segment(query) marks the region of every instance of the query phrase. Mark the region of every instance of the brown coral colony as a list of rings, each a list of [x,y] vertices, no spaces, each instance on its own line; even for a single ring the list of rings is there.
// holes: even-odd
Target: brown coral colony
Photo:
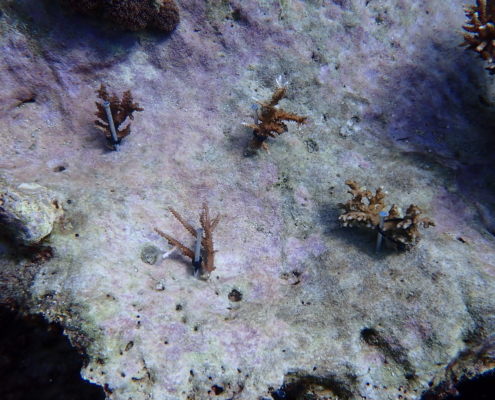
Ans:
[[[490,74],[495,74],[495,65],[492,63],[495,56],[495,2],[492,0],[477,0],[476,6],[466,6],[464,9],[469,20],[467,24],[462,26],[465,31],[464,36],[465,41],[460,45],[465,46],[470,50],[476,51],[480,57],[492,64],[486,67]]]
[[[269,151],[268,147],[265,143],[265,140],[269,137],[275,138],[277,133],[279,135],[288,130],[288,128],[284,121],[293,121],[299,124],[307,124],[307,116],[299,116],[295,114],[286,112],[284,110],[277,108],[279,101],[285,97],[287,91],[287,87],[281,85],[279,81],[277,81],[277,88],[272,97],[269,103],[257,102],[262,107],[262,111],[259,116],[255,110],[255,124],[244,124],[253,130],[253,134],[254,136],[250,143],[250,147],[254,149],[262,149]]]
[[[105,85],[101,84],[100,88],[96,92],[102,101],[103,102],[95,102],[98,110],[95,114],[99,119],[95,121],[95,126],[104,133],[107,140],[107,145],[112,149],[117,149],[117,147],[120,144],[121,140],[131,133],[131,125],[130,123],[123,127],[124,121],[125,123],[128,117],[131,120],[135,119],[132,114],[136,111],[143,111],[143,108],[139,107],[139,103],[133,103],[133,99],[130,91],[124,92],[121,102],[116,95],[109,95],[106,89]],[[109,105],[112,118],[110,123],[105,106],[105,104]],[[111,123],[113,123],[115,130],[116,138],[113,137]]]
[[[382,188],[378,188],[374,195],[371,191],[360,188],[358,182],[353,180],[347,180],[346,184],[350,189],[348,192],[354,197],[345,204],[339,203],[338,207],[344,210],[345,214],[341,215],[339,218],[343,227],[352,227],[359,226],[377,229],[381,235],[385,238],[388,244],[395,245],[398,249],[405,250],[409,250],[420,241],[421,236],[419,230],[420,226],[427,228],[431,226],[435,226],[435,223],[426,218],[420,218],[422,212],[420,208],[412,204],[408,208],[404,217],[400,217],[398,206],[393,205],[390,209],[387,217],[384,222],[383,228],[379,228],[380,217],[379,213],[386,207],[384,200],[386,194]]]

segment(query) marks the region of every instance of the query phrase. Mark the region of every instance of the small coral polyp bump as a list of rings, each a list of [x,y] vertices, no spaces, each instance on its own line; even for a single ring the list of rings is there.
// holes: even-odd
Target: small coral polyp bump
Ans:
[[[384,200],[387,193],[383,191],[383,187],[378,188],[374,194],[370,191],[363,188],[359,188],[358,182],[353,180],[347,180],[346,184],[350,189],[348,192],[354,197],[345,204],[339,202],[338,207],[344,210],[345,214],[341,215],[339,218],[343,227],[354,227],[358,226],[376,229],[381,237],[385,239],[387,244],[394,246],[401,250],[409,250],[420,241],[421,235],[419,231],[419,227],[427,228],[431,226],[436,226],[434,222],[426,218],[420,218],[422,210],[417,206],[411,204],[403,217],[399,217],[399,209],[394,204],[390,209],[388,213],[388,217],[384,217],[384,209],[386,206]],[[379,252],[382,240],[378,237],[377,242],[376,252]]]

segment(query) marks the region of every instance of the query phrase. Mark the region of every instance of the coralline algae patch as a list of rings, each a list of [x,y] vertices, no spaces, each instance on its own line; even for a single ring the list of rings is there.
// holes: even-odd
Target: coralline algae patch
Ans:
[[[165,290],[155,291],[149,286],[138,291],[137,296],[119,296],[103,299],[103,309],[116,309],[112,304],[118,304],[116,312],[109,315],[94,315],[95,320],[99,318],[101,334],[108,338],[105,349],[101,352],[104,362],[90,373],[86,372],[88,378],[94,379],[99,372],[120,371],[120,375],[111,374],[107,376],[108,384],[117,391],[126,391],[129,379],[136,382],[146,378],[147,385],[151,373],[153,385],[146,388],[156,394],[181,397],[192,389],[191,383],[183,380],[185,376],[201,381],[208,380],[222,387],[230,383],[234,391],[244,387],[247,373],[252,379],[259,379],[256,366],[269,364],[274,366],[281,361],[273,355],[281,350],[286,333],[285,324],[273,319],[270,324],[266,324],[267,315],[257,315],[258,325],[239,317],[245,304],[235,307],[227,298],[230,286],[201,282],[193,288],[187,281],[192,278],[190,274],[173,273],[175,280],[165,279]],[[252,291],[243,290],[243,303],[252,296],[260,300],[270,301],[255,287]],[[276,381],[283,378],[276,367],[268,378]]]

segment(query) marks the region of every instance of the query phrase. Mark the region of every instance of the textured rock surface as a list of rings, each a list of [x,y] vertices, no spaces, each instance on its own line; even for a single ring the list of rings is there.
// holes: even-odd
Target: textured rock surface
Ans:
[[[49,190],[37,184],[32,184],[23,183],[13,186],[9,185],[6,180],[0,177],[0,232],[10,238],[18,244],[29,246],[38,244],[47,236],[51,233],[55,222],[63,215],[63,211],[60,206],[57,200]]]
[[[50,1],[2,1],[0,71],[3,83],[0,89],[0,167],[21,182],[35,181],[53,191],[63,202],[65,216],[49,240],[57,254],[43,266],[30,287],[19,294],[31,309],[63,324],[73,343],[86,349],[90,361],[82,376],[106,387],[108,398],[225,399],[256,399],[283,385],[285,376],[313,379],[316,393],[331,398],[416,399],[447,371],[449,363],[469,348],[478,349],[495,330],[495,240],[482,224],[476,204],[486,207],[483,220],[490,220],[494,194],[489,175],[493,119],[493,78],[488,76],[482,63],[459,47],[464,19],[461,0],[421,1],[185,1],[179,4],[182,23],[170,37],[126,32],[67,13]],[[345,179],[355,179],[371,188],[385,186],[390,204],[416,204],[437,224],[410,253],[373,252],[376,237],[371,233],[339,228],[337,203],[347,201]],[[152,228],[156,227],[192,245],[179,223],[166,210],[170,205],[195,222],[203,201],[223,216],[215,232],[216,268],[209,283],[194,279],[189,263],[177,253],[153,263],[150,246],[166,251],[170,248]],[[251,122],[251,98],[268,99],[279,75],[290,82],[288,96],[280,104],[286,111],[309,116],[309,124],[298,130],[296,126],[269,143],[271,154],[246,150],[252,135],[240,122]],[[145,110],[134,118],[133,132],[117,152],[106,151],[103,136],[93,127],[95,92],[102,81],[115,92],[129,90]],[[241,302],[228,300],[233,288],[243,295]],[[6,250],[1,263],[17,265]],[[492,365],[477,361],[479,371]]]

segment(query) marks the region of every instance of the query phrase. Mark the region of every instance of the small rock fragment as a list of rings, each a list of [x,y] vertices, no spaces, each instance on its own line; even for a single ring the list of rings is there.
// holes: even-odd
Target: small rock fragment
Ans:
[[[156,247],[152,245],[149,245],[144,248],[141,252],[141,260],[146,263],[153,265],[157,262],[158,258],[158,257],[161,253],[161,251]]]
[[[29,246],[37,244],[43,239],[51,233],[55,221],[63,214],[63,210],[59,202],[49,190],[41,185],[35,184],[22,183],[16,187],[8,184],[4,180],[0,180],[0,232],[4,234],[19,244]]]

